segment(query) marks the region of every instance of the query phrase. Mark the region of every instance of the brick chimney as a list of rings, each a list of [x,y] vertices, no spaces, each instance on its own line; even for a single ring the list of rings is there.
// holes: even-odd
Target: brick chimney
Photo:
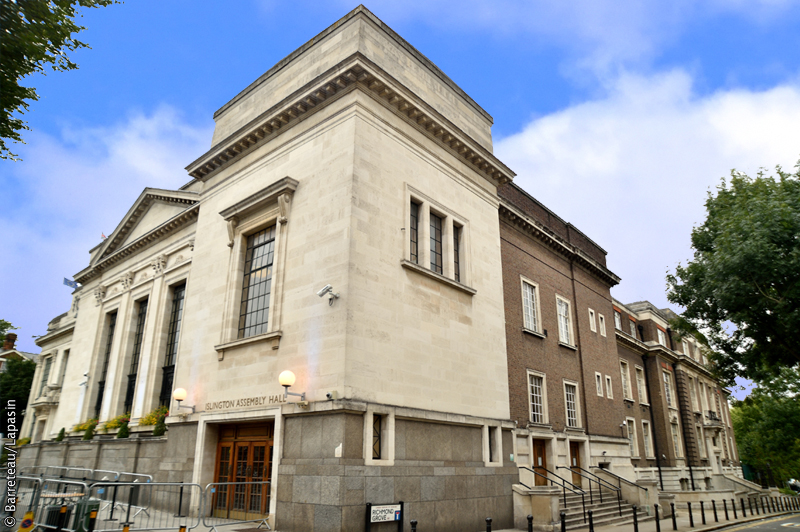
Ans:
[[[3,350],[11,350],[15,349],[15,343],[17,338],[17,334],[13,333],[9,333],[5,335],[5,339],[3,345]]]

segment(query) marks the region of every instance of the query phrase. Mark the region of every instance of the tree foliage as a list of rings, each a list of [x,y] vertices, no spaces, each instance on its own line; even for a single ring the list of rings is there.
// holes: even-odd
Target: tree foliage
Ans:
[[[0,374],[0,403],[3,407],[0,418],[6,419],[6,412],[5,405],[7,405],[9,400],[15,400],[15,408],[18,420],[17,427],[21,427],[22,418],[21,414],[27,407],[29,394],[33,381],[36,365],[33,361],[20,359],[8,359],[5,363],[5,371]]]
[[[678,266],[673,274],[667,276],[669,301],[686,308],[682,315],[695,329],[703,332],[719,377],[730,383],[736,375],[762,382],[773,377],[780,369],[800,366],[800,266],[800,164],[792,174],[776,167],[777,176],[768,176],[761,170],[755,179],[734,170],[728,182],[724,178],[714,194],[710,192],[706,203],[707,217],[704,223],[692,231],[691,240],[695,257],[687,264]]]
[[[742,401],[734,401],[731,411],[731,418],[736,436],[740,459],[780,486],[789,478],[800,478],[800,402],[795,394],[800,390],[800,370],[796,369],[792,370],[784,369],[779,377],[766,386],[756,388],[751,395]]]
[[[30,129],[19,116],[29,109],[29,101],[39,100],[35,88],[20,85],[21,79],[34,73],[45,73],[47,65],[55,71],[66,71],[79,68],[67,54],[81,48],[88,48],[87,44],[73,37],[86,28],[75,23],[78,7],[91,8],[110,5],[115,0],[2,0],[0,4],[0,49],[0,103],[2,107],[0,114],[0,158],[16,160],[16,155],[11,153],[5,142],[6,139],[22,143],[21,131]]]
[[[5,340],[5,336],[9,330],[13,330],[18,328],[15,327],[9,322],[0,318],[0,344]]]

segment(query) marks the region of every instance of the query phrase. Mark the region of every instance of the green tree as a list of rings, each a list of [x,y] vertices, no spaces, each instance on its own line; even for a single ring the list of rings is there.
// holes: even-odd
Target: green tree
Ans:
[[[2,0],[0,4],[0,49],[0,103],[2,107],[0,114],[0,159],[17,160],[6,145],[5,139],[22,142],[21,131],[30,129],[19,116],[29,109],[29,101],[39,99],[35,88],[20,85],[21,79],[34,73],[44,73],[48,65],[55,71],[66,71],[79,68],[66,54],[81,48],[88,48],[87,44],[73,37],[86,28],[75,23],[78,7],[91,8],[110,5],[115,0]]]
[[[5,336],[8,331],[13,330],[18,328],[15,327],[9,322],[0,318],[0,344],[5,340]]]
[[[3,407],[0,413],[0,419],[7,419],[6,406],[9,400],[15,400],[15,411],[17,415],[17,421],[16,425],[18,429],[22,426],[23,417],[21,414],[27,407],[28,399],[33,381],[36,365],[33,361],[20,359],[8,359],[5,363],[5,371],[0,374],[0,403]]]
[[[684,307],[683,318],[703,334],[712,352],[711,359],[720,378],[730,383],[737,375],[761,382],[773,378],[780,368],[800,367],[800,267],[800,164],[793,174],[776,167],[777,176],[768,176],[761,170],[755,179],[734,170],[729,181],[723,179],[715,194],[709,192],[706,203],[707,217],[704,223],[692,231],[691,240],[695,257],[684,266],[680,265],[667,277],[669,301]]]
[[[800,370],[796,369],[792,370],[784,369],[777,380],[768,386],[759,386],[744,401],[733,401],[731,417],[741,460],[780,486],[789,478],[800,478],[800,402],[794,394],[800,387]]]

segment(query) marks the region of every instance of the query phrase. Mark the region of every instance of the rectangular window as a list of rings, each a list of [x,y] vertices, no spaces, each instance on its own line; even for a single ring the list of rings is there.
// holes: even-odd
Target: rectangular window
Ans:
[[[606,392],[607,398],[612,399],[613,399],[612,381],[610,376],[606,374],[605,378],[606,386]]]
[[[615,310],[614,313],[614,317],[615,327],[618,331],[622,329],[621,320],[621,316],[620,312]]]
[[[675,407],[675,403],[673,395],[672,375],[667,372],[663,372],[663,376],[665,391],[665,396],[668,407],[673,408]]]
[[[410,207],[410,262],[419,263],[418,246],[419,209],[419,204],[412,201]]]
[[[688,356],[690,356],[689,344],[686,339],[683,339],[682,342],[682,349],[684,354]]]
[[[238,338],[246,338],[268,332],[268,322],[272,284],[273,267],[276,226],[272,226],[249,236],[247,240],[243,282],[238,329]]]
[[[636,366],[635,368],[637,387],[639,402],[643,404],[647,404],[648,400],[643,368]]]
[[[168,336],[164,360],[161,391],[159,398],[159,404],[162,406],[170,406],[175,364],[178,347],[184,302],[186,285],[184,283],[174,287],[172,291],[173,295],[168,330]]]
[[[603,389],[602,376],[599,372],[595,372],[596,384],[596,391],[598,396],[603,397]]]
[[[665,332],[663,331],[659,328],[658,330],[657,328],[658,342],[659,344],[666,347],[667,345]]]
[[[590,330],[593,332],[597,332],[596,324],[595,311],[592,309],[588,309],[589,317]]]
[[[626,418],[626,426],[627,434],[629,441],[630,452],[632,457],[639,457],[638,443],[636,435],[636,429],[635,420],[631,418]]]
[[[117,315],[116,311],[107,315],[107,328],[106,343],[103,358],[102,368],[99,376],[97,400],[95,406],[95,418],[99,419],[103,398],[107,372],[109,363],[116,323]]]
[[[54,356],[49,356],[44,362],[41,381],[38,396],[40,398],[43,394],[48,381],[52,363]]]
[[[624,361],[620,361],[620,367],[622,383],[623,398],[632,400],[632,391],[630,385],[630,380],[628,363]]]
[[[460,272],[460,245],[461,227],[454,224],[453,227],[453,240],[454,262],[454,281],[460,282],[461,277]]]
[[[571,334],[570,311],[570,305],[568,301],[557,296],[557,308],[559,331],[559,341],[568,345],[573,345]]]
[[[629,325],[630,334],[633,338],[637,338],[636,322],[632,320],[630,320]]]
[[[580,427],[579,423],[577,390],[577,386],[569,383],[565,383],[565,399],[567,418],[567,427]]]
[[[652,436],[649,422],[642,420],[643,439],[645,452],[645,456],[648,458],[654,457],[652,445]]]
[[[441,274],[443,273],[443,264],[442,257],[443,253],[442,246],[442,218],[431,212],[429,213],[430,220],[430,269],[435,272]]]
[[[135,328],[133,349],[129,371],[124,409],[126,413],[130,412],[132,407],[136,380],[138,370],[146,316],[148,303],[147,298],[138,303],[137,319]]]
[[[677,423],[671,423],[671,431],[673,443],[674,451],[676,458],[682,457],[682,453],[680,444],[679,429]]]
[[[696,432],[698,444],[698,448],[700,453],[701,458],[706,458],[706,452],[702,429],[698,426],[696,426]]]
[[[381,459],[381,444],[382,426],[383,416],[377,414],[373,414],[373,425],[372,448],[372,459]]]
[[[692,406],[693,411],[699,411],[699,405],[697,397],[696,384],[696,380],[690,377],[688,378],[690,391]]]
[[[604,315],[600,314],[598,316],[599,318],[600,333],[604,338],[606,335],[606,327]]]
[[[545,379],[544,375],[528,372],[529,384],[530,406],[530,419],[532,423],[543,424],[547,422],[545,412]]]
[[[69,360],[70,350],[65,350],[64,352],[62,366],[62,371],[60,379],[59,384],[63,387]]]
[[[537,301],[538,299],[536,291],[537,289],[536,285],[530,283],[523,280],[522,285],[523,311],[523,319],[525,328],[533,331],[540,332],[538,316],[538,312]]]

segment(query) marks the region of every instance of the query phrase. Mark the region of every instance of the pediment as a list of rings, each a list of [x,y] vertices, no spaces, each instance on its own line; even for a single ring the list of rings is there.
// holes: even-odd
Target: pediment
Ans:
[[[139,197],[113,232],[104,242],[101,249],[92,262],[96,264],[117,251],[127,246],[168,222],[182,213],[194,207],[199,201],[199,195],[194,192],[165,190],[161,189],[146,188]]]

